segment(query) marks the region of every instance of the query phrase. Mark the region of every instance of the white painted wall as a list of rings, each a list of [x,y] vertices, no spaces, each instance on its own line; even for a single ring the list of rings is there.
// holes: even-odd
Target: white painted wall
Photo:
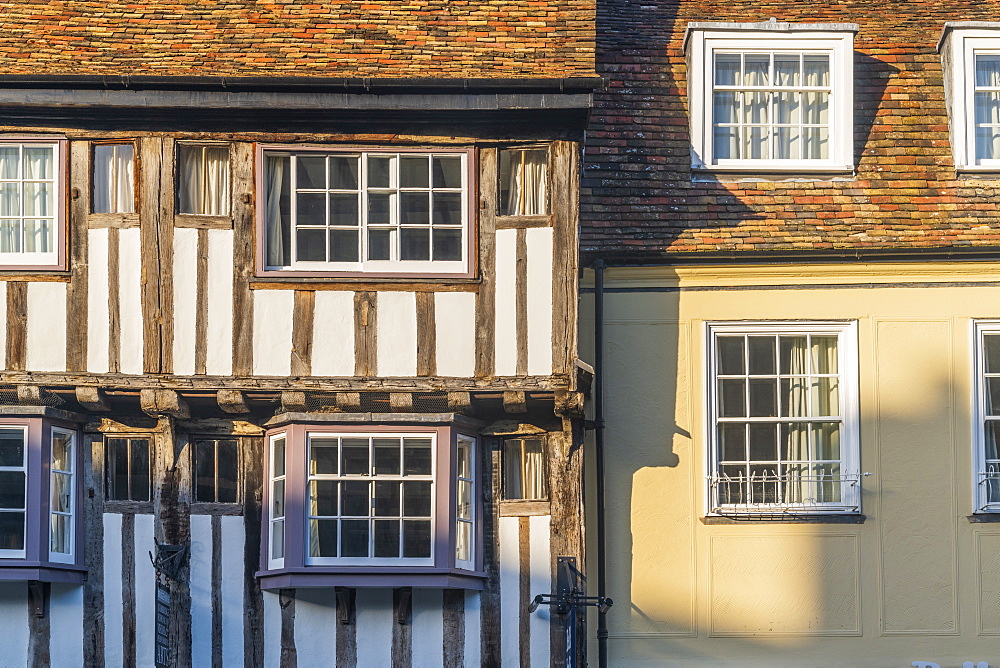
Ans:
[[[103,573],[105,662],[107,666],[123,666],[123,628],[122,624],[123,612],[122,589],[122,514],[104,513],[103,518],[104,542],[104,568]]]
[[[317,376],[353,376],[355,368],[354,329],[354,293],[349,291],[320,291],[315,292],[313,343],[312,348],[312,375]]]
[[[109,366],[109,317],[108,229],[91,229],[88,234],[88,279],[87,370],[96,373],[107,373]],[[6,332],[6,325],[0,331]]]
[[[244,562],[244,547],[245,543],[244,520],[243,516],[221,516],[221,602],[222,624],[222,657],[224,666],[242,666],[244,659]]]
[[[495,374],[499,376],[510,376],[516,373],[517,349],[516,320],[516,230],[498,230],[496,235],[495,326]]]
[[[233,345],[233,230],[208,230],[208,271],[207,300],[208,310],[206,364],[206,370],[209,375],[230,375],[232,371]]]
[[[529,596],[533,597],[539,594],[552,593],[550,542],[550,515],[529,517],[529,545],[530,575]],[[531,665],[544,666],[550,663],[550,606],[540,606],[529,618],[530,651]]]
[[[475,373],[475,345],[476,329],[475,312],[476,294],[469,292],[440,292],[435,294],[435,328],[437,375],[452,377],[472,377]]]
[[[378,292],[377,297],[377,370],[378,376],[416,376],[417,337],[415,292]]]
[[[254,375],[267,375],[286,376],[290,374],[290,361],[292,341],[292,321],[294,306],[294,290],[259,290],[254,292],[253,359],[252,369]]]
[[[392,627],[394,623],[393,614],[393,593],[391,589],[370,589],[358,588],[356,595],[356,626],[357,666],[391,666]]]
[[[412,668],[438,668],[443,665],[443,593],[441,589],[413,589],[411,603],[412,619]]]
[[[66,282],[27,282],[27,329],[26,368],[30,371],[66,371]]]
[[[264,664],[265,668],[276,668],[280,665],[281,642],[281,613],[278,594],[274,592],[262,591],[263,602]]]
[[[212,665],[212,637],[211,564],[213,547],[212,542],[211,517],[207,515],[191,515],[190,520],[191,543],[190,548],[190,584],[192,628],[192,666]]]
[[[141,374],[143,370],[143,320],[141,290],[141,241],[139,228],[120,229],[119,246],[119,269],[120,273],[119,294],[121,338],[121,372],[128,374]]]
[[[153,666],[155,653],[155,570],[147,554],[154,549],[154,519],[152,515],[144,515],[136,514],[135,519],[135,571],[136,637],[136,658],[138,666]]]
[[[481,632],[481,593],[477,591],[465,591],[465,635],[464,658],[465,666],[477,666],[481,664],[481,649],[482,645]]]
[[[5,582],[0,584],[0,627],[3,631],[3,640],[0,644],[0,666],[26,666],[28,661],[28,641],[29,637],[28,626],[27,583],[23,582]]]
[[[519,562],[519,517],[499,517],[499,539],[500,601],[501,663],[505,666],[515,666],[519,664],[520,567]]]
[[[553,253],[553,229],[548,227],[527,229],[526,234],[527,256],[527,293],[528,331],[527,370],[529,375],[548,375],[552,373],[552,361]]]
[[[189,228],[175,228],[173,253],[174,321],[173,359],[174,373],[181,375],[192,375],[195,371],[195,338],[197,311],[197,248],[198,230]]]
[[[296,590],[295,612],[295,644],[298,664],[304,666],[334,665],[336,654],[336,637],[340,627],[337,617],[336,598],[333,588],[317,588]]]
[[[52,583],[50,591],[50,655],[51,665],[55,667],[83,666],[83,621],[84,617],[83,600],[83,586],[75,584]]]

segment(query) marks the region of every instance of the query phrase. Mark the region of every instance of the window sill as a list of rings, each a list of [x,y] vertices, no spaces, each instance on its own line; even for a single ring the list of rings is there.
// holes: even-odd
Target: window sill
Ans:
[[[733,525],[750,523],[755,524],[770,524],[774,523],[795,524],[863,524],[866,520],[866,516],[862,514],[836,514],[832,513],[826,514],[795,514],[791,513],[755,514],[746,513],[738,515],[711,515],[700,518],[702,523],[706,525]]]
[[[1000,523],[1000,512],[984,512],[970,515],[967,518],[970,523]]]
[[[480,590],[484,588],[486,574],[482,572],[428,567],[376,567],[324,567],[292,568],[269,571],[260,571],[256,574],[262,590],[272,590],[286,588],[322,588],[326,587],[385,588],[411,587]]]
[[[801,166],[781,168],[771,166],[751,167],[747,166],[731,167],[712,166],[708,167],[698,167],[692,166],[692,182],[736,181],[759,182],[809,181],[824,180],[852,180],[856,177],[854,166],[826,167],[818,167],[814,168]]]
[[[437,276],[418,274],[399,277],[375,274],[354,274],[348,275],[335,273],[303,272],[283,272],[256,276],[250,282],[250,288],[254,290],[269,289],[304,289],[365,291],[409,291],[413,292],[430,291],[436,292],[445,291],[463,292],[476,290],[482,279],[470,276]]]
[[[535,516],[551,515],[550,501],[537,500],[502,500],[499,504],[499,516],[504,517]]]
[[[18,562],[14,560],[0,560],[0,582],[33,581],[75,584],[81,584],[85,581],[88,568],[71,564],[61,564],[49,562]]]

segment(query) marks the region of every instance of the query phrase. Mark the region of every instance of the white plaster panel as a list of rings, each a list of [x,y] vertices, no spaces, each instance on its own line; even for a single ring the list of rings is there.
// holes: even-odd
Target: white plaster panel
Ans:
[[[27,335],[26,366],[29,371],[66,371],[66,282],[28,282],[27,287]]]
[[[154,547],[154,519],[153,515],[137,514],[135,518],[135,582],[136,632],[136,657],[138,666],[150,666],[154,663],[155,651],[155,570],[147,555]]]
[[[52,583],[50,591],[50,659],[52,666],[84,666],[83,647],[83,622],[84,618],[83,601],[83,587],[75,584]]]
[[[317,376],[353,376],[355,368],[354,327],[354,293],[349,291],[320,291],[315,292],[313,341],[312,348],[312,375]]]
[[[173,266],[173,282],[174,292],[173,363],[174,373],[180,375],[193,375],[195,371],[195,340],[197,309],[197,248],[198,230],[190,228],[175,228],[174,233]]]
[[[29,639],[27,593],[27,584],[23,582],[2,582],[0,586],[0,626],[3,630],[4,638],[0,645],[0,666],[28,666],[28,643]]]
[[[480,665],[481,661],[481,593],[478,591],[466,590],[465,595],[465,642],[464,655],[465,665],[470,666]]]
[[[254,292],[253,357],[253,375],[286,376],[290,374],[290,361],[292,341],[292,323],[294,304],[294,290],[259,290]]]
[[[108,251],[109,233],[108,229],[93,229],[88,232],[88,277],[87,370],[96,373],[106,373],[109,368],[109,290]]]
[[[500,625],[501,663],[505,666],[518,665],[520,641],[519,632],[520,600],[519,522],[519,517],[499,517],[500,577]]]
[[[516,230],[498,230],[496,235],[495,326],[495,374],[499,376],[508,376],[515,375],[517,358],[516,306]]]
[[[475,373],[475,347],[476,329],[475,314],[476,294],[466,292],[440,292],[435,294],[435,327],[437,375],[453,377],[473,377]]]
[[[212,568],[211,564],[213,547],[212,542],[211,515],[192,515],[190,519],[190,533],[191,537],[190,554],[191,635],[192,639],[192,665],[197,666],[212,665]]]
[[[370,589],[358,588],[356,595],[356,632],[357,666],[392,666],[391,648],[392,628],[394,623],[393,612],[393,594],[391,589]]]
[[[110,666],[123,666],[123,617],[122,584],[123,576],[122,553],[122,514],[106,513],[103,517],[104,543],[104,555],[103,572],[105,665]]]
[[[438,668],[443,665],[443,595],[441,589],[414,589],[412,593],[412,668]]]
[[[550,515],[529,517],[529,558],[530,562],[529,597],[552,592],[550,537]],[[543,666],[550,663],[550,606],[540,606],[529,618],[530,650],[531,665]]]
[[[263,621],[264,667],[269,668],[276,668],[280,665],[281,643],[281,612],[278,594],[265,590],[262,594],[263,602]]]
[[[553,249],[553,228],[529,228],[526,232],[527,260],[527,295],[528,329],[527,371],[529,375],[548,375],[552,373],[552,338],[553,276],[552,271]]]
[[[224,666],[242,666],[244,661],[244,602],[243,595],[244,573],[244,518],[240,516],[221,516],[221,594],[220,598],[222,621],[222,657]]]
[[[208,311],[206,361],[206,370],[209,375],[228,375],[232,374],[233,341],[233,230],[208,230],[208,269],[207,302]]]
[[[0,350],[6,350],[7,329],[6,308],[5,308],[7,292],[7,282],[0,282],[0,311]],[[0,355],[0,368],[6,368],[6,355]]]
[[[131,374],[141,374],[143,370],[143,319],[141,289],[141,241],[139,228],[120,229],[119,244],[119,285],[121,362],[120,367],[122,373]]]
[[[377,296],[377,371],[379,376],[415,376],[417,352],[416,309],[415,293],[405,292],[379,292]]]
[[[337,617],[336,596],[333,588],[305,588],[296,590],[294,639],[299,666],[332,665],[331,657],[336,657],[336,635],[341,626]]]

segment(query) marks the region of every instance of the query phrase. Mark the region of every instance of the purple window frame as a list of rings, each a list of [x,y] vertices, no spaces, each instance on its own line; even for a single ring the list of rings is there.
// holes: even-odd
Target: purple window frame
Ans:
[[[265,435],[266,450],[262,506],[262,533],[259,576],[262,589],[275,589],[292,586],[313,586],[392,587],[413,586],[482,589],[484,580],[482,549],[483,542],[481,496],[478,492],[481,475],[482,438],[475,432],[457,425],[363,424],[296,423],[269,430]],[[435,434],[434,509],[432,563],[428,565],[413,565],[397,562],[390,565],[376,563],[344,565],[330,564],[306,565],[307,497],[307,440],[310,433],[334,434],[338,435],[391,433],[417,436]],[[475,525],[473,540],[473,568],[459,566],[456,557],[457,459],[457,438],[460,433],[475,440],[474,469],[477,475],[473,494]],[[285,434],[285,524],[283,565],[269,569],[270,542],[271,450],[272,438]]]
[[[83,502],[83,495],[80,474],[83,470],[82,439],[77,425],[68,420],[43,417],[13,417],[0,419],[0,427],[18,427],[26,429],[27,467],[24,558],[0,558],[0,581],[19,581],[34,580],[50,582],[82,583],[86,572],[84,561],[84,533],[81,529]],[[74,440],[73,464],[74,476],[73,552],[71,560],[53,561],[50,555],[51,467],[52,427],[73,433]]]

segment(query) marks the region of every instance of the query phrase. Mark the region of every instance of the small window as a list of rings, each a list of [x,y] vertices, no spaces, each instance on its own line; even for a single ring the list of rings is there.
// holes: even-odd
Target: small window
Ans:
[[[25,534],[27,467],[26,429],[17,427],[1,427],[0,432],[0,557],[23,557],[25,549]]]
[[[272,568],[281,567],[284,557],[285,516],[286,446],[286,436],[282,434],[271,438],[270,443],[270,505],[268,517],[268,534],[270,538],[269,564]]]
[[[150,441],[146,438],[109,438],[107,441],[105,466],[106,472],[107,501],[139,501],[144,502],[150,500]]]
[[[134,144],[97,144],[93,146],[92,193],[92,213],[133,213],[135,205],[134,182]]]
[[[238,458],[237,441],[233,439],[220,439],[218,440],[199,440],[194,442],[194,501],[201,502],[234,503],[238,500],[237,496]]]
[[[503,473],[503,499],[508,500],[544,500],[548,499],[547,474],[544,441],[538,438],[504,440],[502,457]]]
[[[473,438],[460,434],[457,439],[456,497],[457,501],[456,516],[456,560],[460,566],[471,568],[474,561],[475,531],[475,520],[476,506],[474,502],[476,491],[475,481],[476,451],[475,453],[476,442]]]
[[[500,151],[500,215],[509,216],[544,215],[548,213],[547,171],[548,153],[545,148],[533,148],[529,149],[509,149]]]
[[[786,24],[694,23],[688,25],[689,95],[692,147],[692,164],[694,168],[758,170],[848,170],[853,168],[853,35],[858,27],[851,24]]]
[[[946,23],[940,46],[942,53],[946,87],[949,93],[946,97],[955,165],[957,170],[1000,170],[1000,23],[964,22]]]
[[[72,557],[75,540],[74,532],[76,504],[75,465],[76,457],[75,436],[73,432],[56,428],[52,428],[50,470],[51,482],[50,529],[50,559],[54,561],[63,561]]]
[[[230,207],[230,170],[228,146],[179,144],[177,164],[178,168],[178,213],[211,216],[228,216]]]
[[[57,265],[59,261],[60,227],[61,219],[60,144],[52,142],[0,142],[0,263],[7,265]]]

